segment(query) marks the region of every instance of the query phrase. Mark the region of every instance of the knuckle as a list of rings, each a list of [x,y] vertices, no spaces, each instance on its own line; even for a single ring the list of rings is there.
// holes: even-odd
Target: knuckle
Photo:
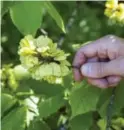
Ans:
[[[106,36],[106,37],[108,40],[108,42],[110,46],[114,45],[118,45],[116,44],[118,40],[118,37],[114,35],[110,35],[112,34]]]
[[[112,34],[108,34],[107,36],[104,37],[111,39],[114,38],[116,38],[116,36]]]
[[[107,54],[107,49],[103,46],[98,49],[98,54],[100,58],[106,58]]]

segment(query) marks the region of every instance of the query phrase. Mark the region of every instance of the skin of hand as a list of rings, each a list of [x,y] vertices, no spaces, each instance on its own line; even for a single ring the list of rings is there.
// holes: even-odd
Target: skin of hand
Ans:
[[[82,47],[77,51],[73,61],[73,66],[76,66],[80,68],[81,69],[73,68],[73,72],[75,81],[82,81],[84,77],[86,77],[89,83],[93,85],[97,86],[101,88],[113,87],[117,85],[124,76],[124,39],[118,37],[113,35],[108,35],[106,36],[101,38]]]

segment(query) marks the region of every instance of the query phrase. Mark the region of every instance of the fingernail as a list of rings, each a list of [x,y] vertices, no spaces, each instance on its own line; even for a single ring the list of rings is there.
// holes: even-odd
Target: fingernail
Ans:
[[[85,76],[89,76],[90,73],[90,69],[89,65],[83,65],[81,68],[81,73]]]

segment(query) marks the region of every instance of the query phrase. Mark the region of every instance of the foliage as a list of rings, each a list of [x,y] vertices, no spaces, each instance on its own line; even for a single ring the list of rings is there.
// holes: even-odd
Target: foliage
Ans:
[[[122,3],[118,3],[118,1],[116,0],[111,0],[106,2],[106,6],[105,15],[109,17],[111,18],[109,19],[122,23],[123,25],[124,21],[124,4]]]
[[[91,41],[108,34],[113,34],[123,38],[123,25],[122,27],[124,11],[122,7],[123,3],[119,2],[116,8],[121,8],[121,15],[113,15],[111,11],[115,8],[114,4],[114,0],[105,4],[105,2],[91,1],[74,2],[68,1],[59,2],[37,1],[1,1],[2,8],[1,30],[2,28],[1,43],[1,49],[2,67],[0,72],[1,76],[1,108],[2,130],[9,130],[60,130],[105,130],[106,120],[106,109],[112,92],[111,88],[103,90],[87,84],[86,80],[84,80],[80,83],[75,83],[73,80],[70,63],[71,63],[75,52],[82,44]],[[114,107],[112,115],[112,127],[116,130],[120,130],[124,128],[124,104],[123,100],[124,86],[123,80],[117,87],[115,96]],[[62,79],[63,81],[56,85],[56,77]],[[57,47],[59,42],[64,39],[60,49]],[[74,25],[68,24],[69,18],[70,18]],[[109,18],[109,19],[104,15],[104,11]],[[118,14],[118,9],[114,13]],[[67,53],[71,54],[67,57]],[[48,78],[44,78],[47,74]],[[65,32],[67,28],[69,31]],[[117,22],[113,22],[114,19]],[[52,74],[53,78],[50,78]]]

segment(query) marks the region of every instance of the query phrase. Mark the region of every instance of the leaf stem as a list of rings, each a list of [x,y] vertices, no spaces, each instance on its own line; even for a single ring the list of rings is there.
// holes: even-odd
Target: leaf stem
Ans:
[[[116,88],[117,87],[113,88],[111,97],[110,98],[109,103],[107,109],[107,119],[106,130],[110,130],[111,126],[112,113],[114,101],[115,99],[115,92]]]

